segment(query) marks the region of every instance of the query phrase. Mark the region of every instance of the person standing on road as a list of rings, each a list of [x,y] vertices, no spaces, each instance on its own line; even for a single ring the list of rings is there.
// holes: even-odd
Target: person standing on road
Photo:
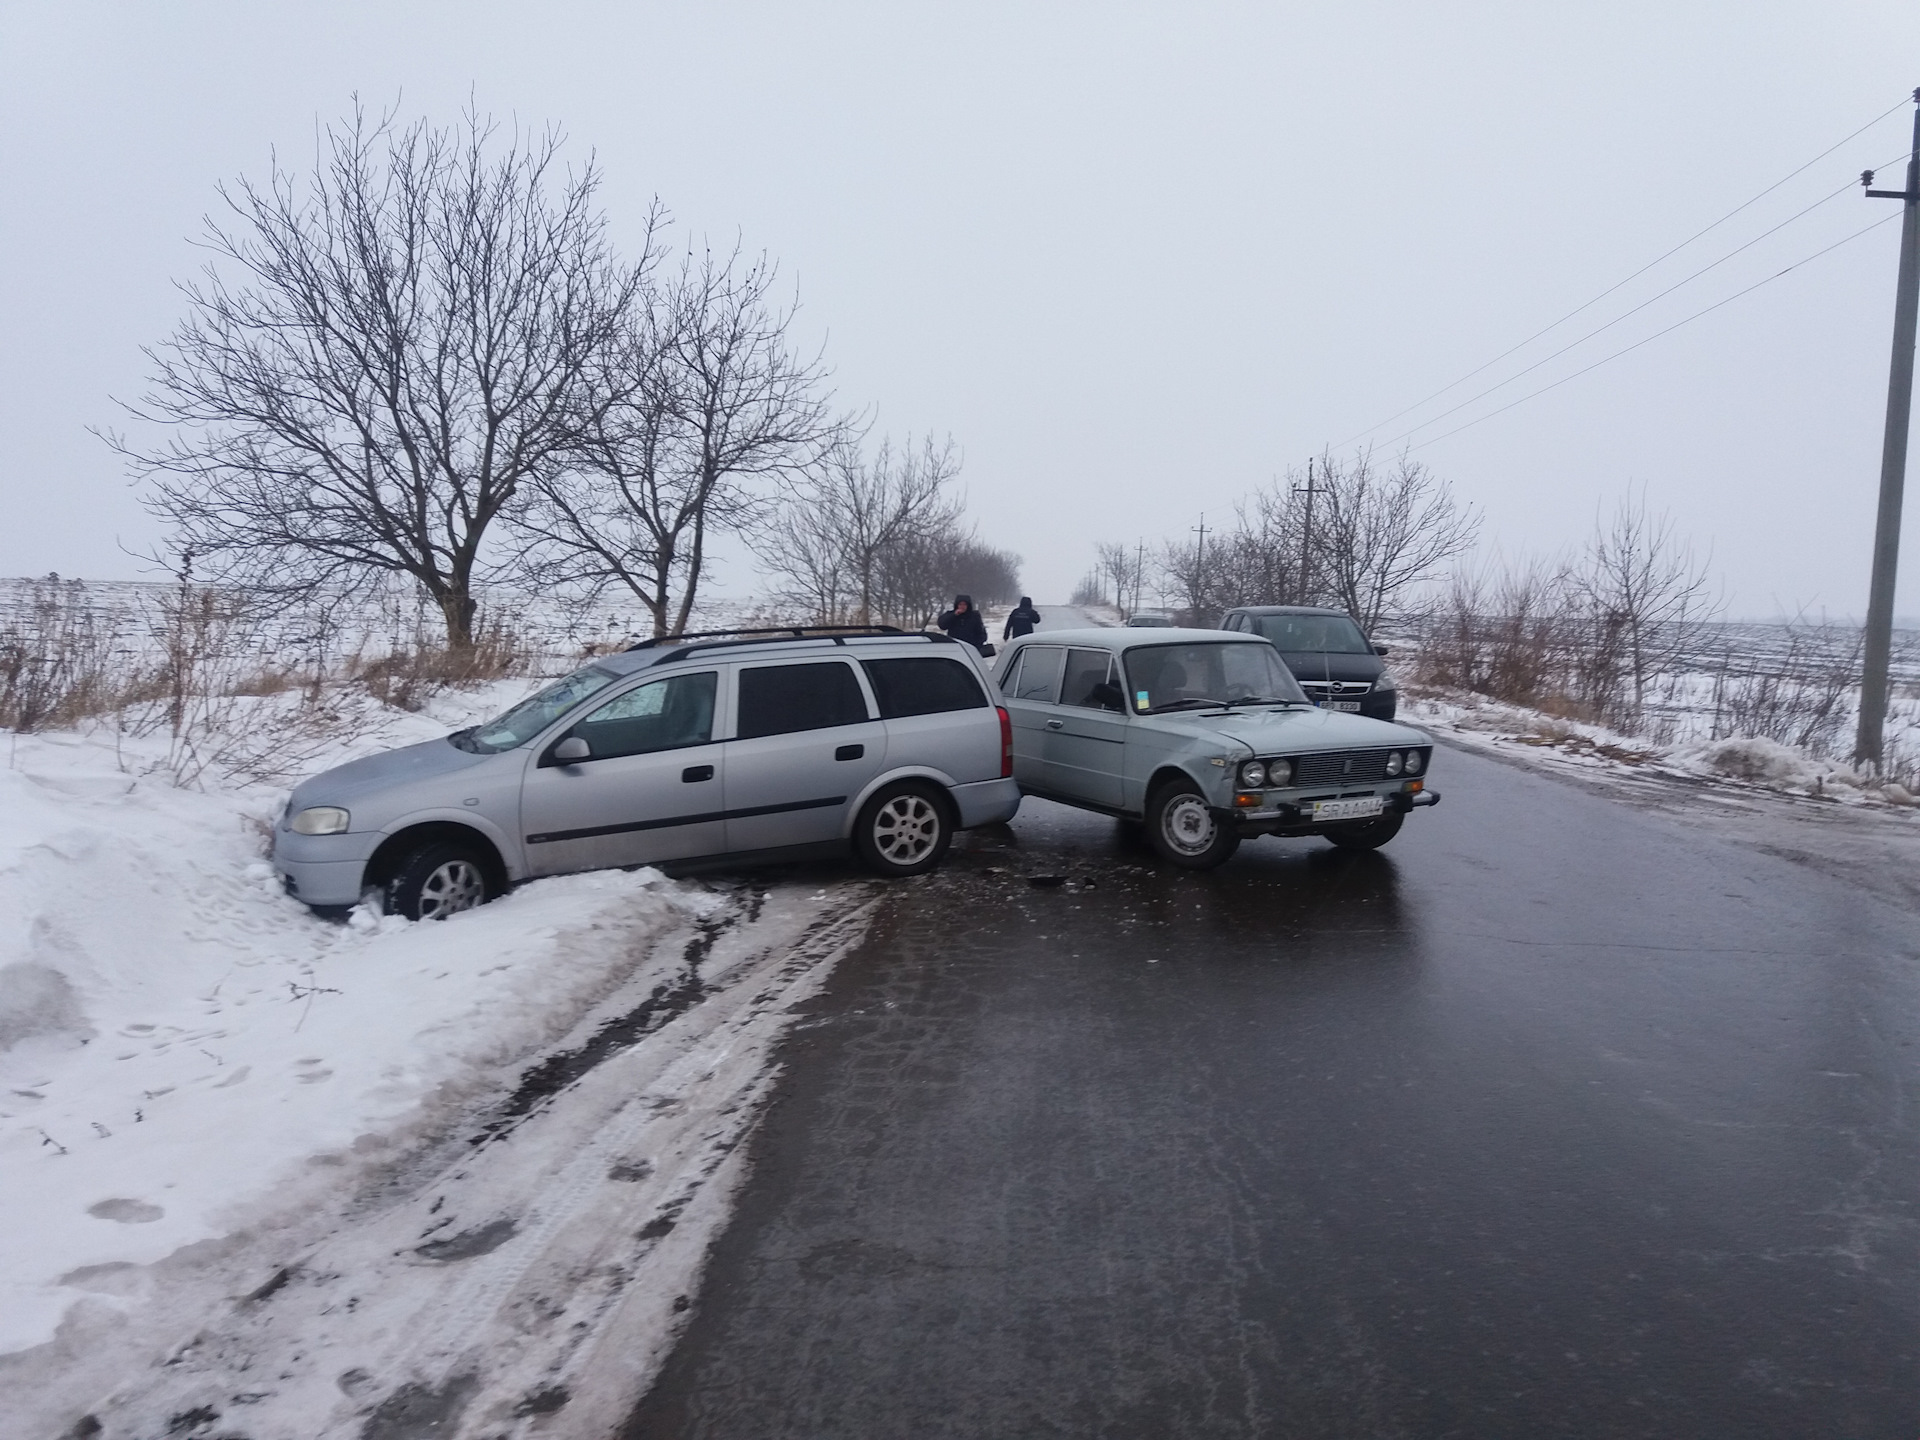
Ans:
[[[1039,623],[1041,616],[1033,606],[1030,597],[1022,595],[1018,606],[1009,615],[1003,627],[1003,641],[1014,639],[1032,633]]]
[[[938,627],[954,639],[966,642],[984,655],[987,644],[987,635],[983,621],[975,609],[970,595],[958,594],[951,610],[941,613],[936,622]]]

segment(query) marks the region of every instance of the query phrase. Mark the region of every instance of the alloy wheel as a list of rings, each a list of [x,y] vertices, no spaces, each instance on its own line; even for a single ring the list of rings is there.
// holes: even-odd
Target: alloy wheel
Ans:
[[[933,803],[926,796],[915,793],[903,793],[890,798],[875,812],[871,830],[874,847],[887,862],[903,867],[917,864],[933,851],[938,842],[940,830],[940,817]]]
[[[423,920],[441,919],[477,907],[485,899],[485,881],[477,865],[467,859],[451,859],[436,867],[421,885],[418,906],[419,918]]]

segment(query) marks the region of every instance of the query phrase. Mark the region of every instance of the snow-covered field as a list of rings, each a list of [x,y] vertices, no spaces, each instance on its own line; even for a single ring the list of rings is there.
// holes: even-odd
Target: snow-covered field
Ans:
[[[370,1416],[438,1405],[502,1436],[630,1401],[621,1384],[582,1387],[578,1371],[603,1342],[620,1347],[609,1374],[635,1386],[666,1341],[736,1177],[730,1158],[753,1118],[774,1040],[860,923],[867,887],[851,880],[808,891],[671,881],[648,869],[543,880],[448,923],[418,925],[361,911],[345,924],[321,922],[283,894],[263,855],[284,790],[261,784],[174,785],[164,734],[137,738],[104,721],[83,731],[9,737],[0,800],[0,1434],[313,1436],[352,1433]],[[319,737],[297,693],[249,699],[241,721],[257,738],[299,732],[311,769],[467,724],[525,693],[528,680],[441,696],[413,715],[342,690]]]

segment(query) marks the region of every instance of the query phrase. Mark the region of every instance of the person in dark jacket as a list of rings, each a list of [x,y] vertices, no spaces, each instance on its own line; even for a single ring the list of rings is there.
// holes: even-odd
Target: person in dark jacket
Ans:
[[[939,616],[936,625],[953,638],[967,643],[984,653],[987,642],[985,626],[969,595],[961,594],[956,596],[953,608]]]
[[[1003,640],[1010,640],[1032,633],[1042,618],[1033,606],[1029,596],[1021,596],[1019,605],[1009,615],[1003,628]]]

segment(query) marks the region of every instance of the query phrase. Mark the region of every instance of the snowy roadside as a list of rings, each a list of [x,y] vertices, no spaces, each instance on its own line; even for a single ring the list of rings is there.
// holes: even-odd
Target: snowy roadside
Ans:
[[[285,793],[265,785],[194,791],[166,783],[164,743],[96,730],[14,738],[0,785],[0,1377],[4,1434],[319,1436],[440,1402],[447,1435],[457,1410],[492,1435],[583,1429],[590,1414],[615,1413],[666,1343],[738,1176],[735,1148],[756,1115],[773,1043],[864,921],[867,886],[731,888],[667,880],[649,869],[531,883],[487,908],[430,926],[358,912],[347,925],[319,921],[283,894],[263,857],[267,828]],[[443,699],[418,716],[347,697],[312,747],[311,768],[441,733],[518,697],[523,680]],[[296,698],[270,695],[252,703],[263,735],[288,718]],[[618,1358],[595,1368],[617,1382],[585,1387],[581,1367],[607,1343]]]
[[[1548,773],[1727,838],[1859,883],[1893,902],[1920,911],[1920,803],[1900,785],[1873,785],[1845,766],[1763,739],[1729,739],[1666,747],[1474,695],[1423,689],[1403,692],[1400,717],[1440,740],[1501,761]],[[1445,794],[1444,768],[1435,777],[1435,787]]]

